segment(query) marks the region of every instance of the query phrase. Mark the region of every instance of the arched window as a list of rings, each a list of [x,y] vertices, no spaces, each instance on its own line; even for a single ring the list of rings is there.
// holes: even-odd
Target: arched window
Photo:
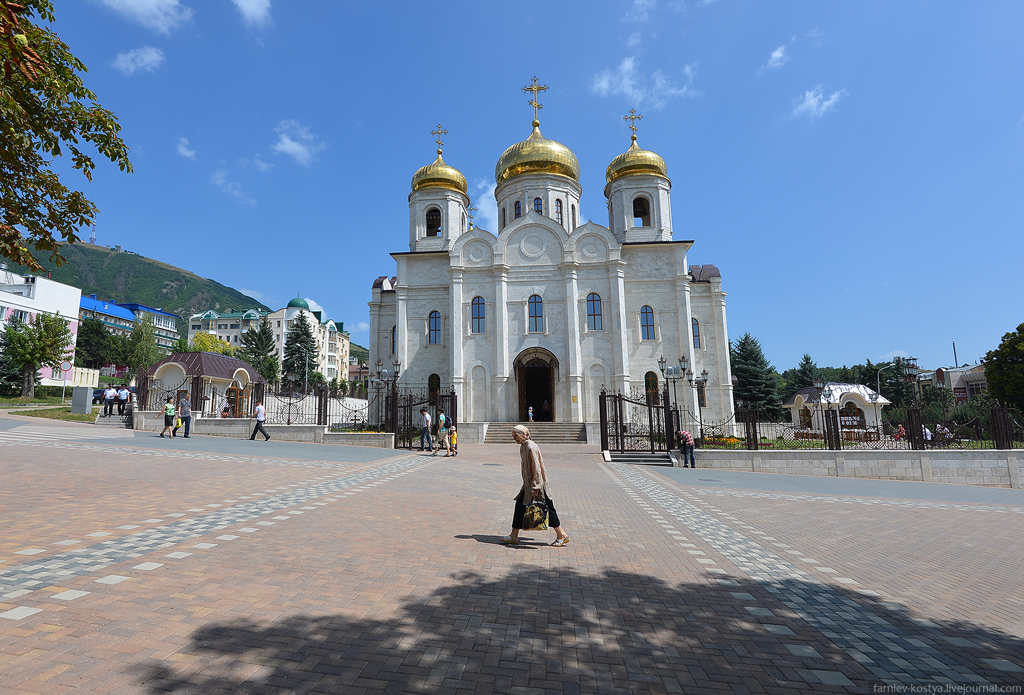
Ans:
[[[574,203],[571,207],[571,230],[575,229],[577,225],[576,207]]]
[[[396,335],[397,331],[396,330],[396,326],[392,328],[391,335],[391,353],[392,355],[396,354],[396,346],[397,348]]]
[[[529,332],[543,332],[544,328],[543,305],[541,297],[534,295],[529,298],[528,306],[529,314]]]
[[[534,199],[533,203],[534,209],[538,214],[543,214],[543,203],[540,197]]]
[[[699,349],[701,346],[700,327],[698,321],[695,317],[692,322],[693,347]]]
[[[435,374],[431,374],[428,378],[428,392],[429,396],[436,396],[440,394],[440,388],[441,384],[439,375]]]
[[[517,219],[521,217],[522,215],[521,201],[515,201],[514,206],[514,218]]]
[[[556,216],[556,220],[559,225],[563,225],[563,209],[562,202],[559,198],[555,203]]]
[[[602,313],[601,298],[597,293],[592,293],[587,296],[587,324],[588,330],[597,331],[603,330],[602,323]]]
[[[638,196],[633,201],[633,226],[638,227],[646,227],[651,225],[650,208],[650,201],[644,196]]]
[[[472,300],[472,309],[471,332],[475,334],[481,334],[485,332],[485,302],[483,298],[478,296]]]
[[[439,311],[434,311],[429,314],[429,344],[441,344],[441,317]]]
[[[659,392],[658,385],[658,378],[655,372],[650,371],[645,374],[644,382],[645,380],[645,392],[648,398],[651,399],[657,400]]]
[[[863,429],[866,425],[865,415],[863,409],[859,408],[856,403],[852,401],[848,401],[839,412],[841,427],[846,428],[859,428]]]
[[[426,236],[431,237],[439,236],[441,229],[441,211],[437,208],[430,208],[426,214]]]
[[[502,210],[501,208],[500,226],[502,229],[506,224],[506,210],[503,206]]]
[[[645,305],[641,309],[640,313],[641,319],[641,340],[656,340],[654,313],[650,306]]]

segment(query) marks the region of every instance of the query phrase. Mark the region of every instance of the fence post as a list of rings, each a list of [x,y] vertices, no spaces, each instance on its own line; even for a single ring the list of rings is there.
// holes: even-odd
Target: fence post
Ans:
[[[919,408],[914,407],[908,409],[908,418],[909,428],[908,437],[912,450],[925,450],[925,444],[922,419],[921,418],[921,413]]]
[[[1010,426],[1008,412],[1007,408],[995,407],[990,410],[990,425],[995,443],[996,448],[1002,450],[1012,449],[1012,432]]]
[[[600,445],[602,451],[609,451],[608,425],[607,398],[606,390],[602,388],[599,398],[600,435]]]
[[[663,405],[665,413],[664,422],[665,423],[666,435],[665,439],[666,443],[667,451],[672,451],[675,447],[675,426],[673,421],[671,405],[669,395],[668,386],[666,385],[663,395]]]

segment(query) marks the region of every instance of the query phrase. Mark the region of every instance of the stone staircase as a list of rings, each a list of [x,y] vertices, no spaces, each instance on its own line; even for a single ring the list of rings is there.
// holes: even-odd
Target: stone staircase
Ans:
[[[581,423],[553,423],[547,422],[525,423],[494,422],[488,424],[487,432],[485,438],[485,444],[501,444],[514,443],[511,437],[511,429],[517,424],[522,424],[529,428],[533,440],[539,443],[569,444],[576,443],[586,443],[586,433],[585,426]]]
[[[103,417],[102,412],[102,408],[98,413],[94,424],[106,427],[116,427],[129,429],[133,429],[133,425],[132,404],[126,405],[125,416],[118,416],[116,410],[116,405],[113,414],[109,417]]]
[[[633,451],[635,452],[610,452],[611,462],[620,463],[644,465],[651,465],[674,466],[673,460],[667,452]]]

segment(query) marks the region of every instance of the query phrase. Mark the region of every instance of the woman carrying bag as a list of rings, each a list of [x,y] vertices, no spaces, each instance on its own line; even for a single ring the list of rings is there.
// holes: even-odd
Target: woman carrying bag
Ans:
[[[517,544],[520,531],[524,529],[524,519],[527,515],[527,506],[535,502],[546,505],[547,517],[547,524],[536,527],[531,526],[525,530],[550,528],[556,532],[556,540],[551,544],[556,547],[563,547],[569,543],[569,537],[562,527],[552,501],[548,495],[548,484],[546,472],[539,447],[530,438],[529,429],[518,424],[512,431],[513,438],[520,446],[523,487],[516,496],[511,535],[500,538],[502,542],[511,545]]]
[[[175,408],[173,404],[173,398],[169,396],[167,398],[162,412],[157,414],[154,419],[159,419],[162,414],[164,419],[164,427],[159,436],[164,439],[166,433],[170,436],[172,436],[171,431],[175,423]]]

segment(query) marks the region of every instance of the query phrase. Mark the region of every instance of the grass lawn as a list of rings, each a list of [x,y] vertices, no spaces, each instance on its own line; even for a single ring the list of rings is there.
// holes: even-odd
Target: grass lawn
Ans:
[[[6,408],[23,406],[44,405],[61,405],[61,397],[36,397],[32,399],[25,399],[18,397],[5,397],[0,399],[0,408]],[[65,399],[65,403],[70,404],[71,400],[71,395],[70,390]]]
[[[70,406],[67,407],[38,410],[32,410],[17,412],[20,415],[67,421],[87,422],[91,423],[95,421],[96,417],[95,412],[91,414],[72,414],[70,411]]]

